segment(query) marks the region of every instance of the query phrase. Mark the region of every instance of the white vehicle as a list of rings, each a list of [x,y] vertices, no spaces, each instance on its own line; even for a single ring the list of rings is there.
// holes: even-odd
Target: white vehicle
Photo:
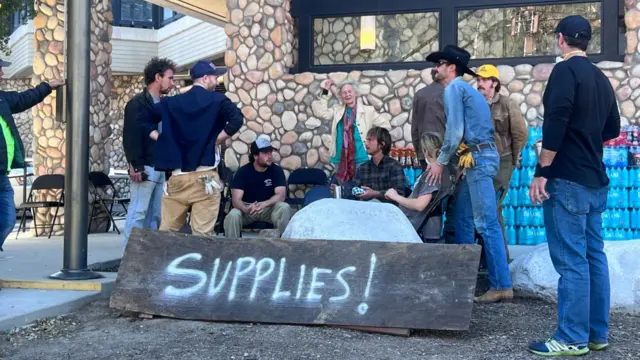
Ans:
[[[25,159],[26,169],[26,177],[24,168],[14,169],[11,170],[8,176],[11,184],[14,191],[14,202],[16,208],[26,201],[29,195],[31,189],[31,185],[33,181],[33,163],[32,158]]]

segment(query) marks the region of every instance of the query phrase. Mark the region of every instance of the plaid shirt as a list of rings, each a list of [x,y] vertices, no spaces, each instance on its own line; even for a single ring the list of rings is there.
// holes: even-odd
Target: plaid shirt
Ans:
[[[358,167],[354,180],[357,186],[366,186],[381,193],[377,199],[381,201],[387,201],[384,196],[385,192],[393,187],[399,194],[404,196],[405,188],[407,185],[405,175],[402,167],[399,162],[388,156],[384,156],[380,163],[377,166],[372,159]]]

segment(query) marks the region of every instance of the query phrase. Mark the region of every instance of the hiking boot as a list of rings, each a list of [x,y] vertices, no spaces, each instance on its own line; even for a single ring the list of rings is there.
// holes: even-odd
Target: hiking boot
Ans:
[[[513,299],[513,290],[489,290],[484,294],[478,297],[474,297],[474,302],[479,303],[493,303],[503,301],[509,301]]]
[[[553,339],[550,339],[546,341],[535,342],[529,345],[529,351],[537,355],[544,356],[579,356],[588,354],[590,350],[586,345],[569,345],[561,343]]]
[[[588,348],[591,350],[596,351],[600,351],[604,350],[609,347],[609,343],[601,343],[589,342],[588,344]]]

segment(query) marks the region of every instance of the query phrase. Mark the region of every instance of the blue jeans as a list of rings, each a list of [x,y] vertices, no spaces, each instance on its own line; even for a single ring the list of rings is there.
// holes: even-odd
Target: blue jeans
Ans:
[[[560,277],[558,284],[558,311],[557,328],[553,338],[562,343],[576,345],[585,345],[589,342],[606,343],[608,338],[609,311],[610,305],[610,287],[607,257],[603,250],[604,244],[601,234],[601,214],[606,208],[608,187],[590,188],[561,179],[550,179],[545,187],[551,197],[543,203],[544,221],[551,259]]]
[[[16,223],[16,215],[14,199],[14,191],[7,175],[0,175],[0,250],[6,239],[13,230]]]
[[[474,228],[481,235],[484,241],[484,249],[486,257],[490,284],[490,290],[505,290],[512,289],[512,285],[506,255],[502,231],[498,220],[497,205],[493,181],[498,172],[499,166],[499,156],[495,146],[478,151],[473,151],[472,154],[475,161],[475,166],[467,170],[466,174],[458,186],[455,208],[455,236],[458,244],[475,244]]]
[[[161,220],[161,205],[165,176],[164,172],[155,171],[152,167],[145,166],[145,169],[149,175],[148,180],[139,183],[131,182],[130,191],[130,197],[131,199],[125,224],[124,237],[124,247],[126,247],[127,242],[134,227],[155,229],[159,228]]]

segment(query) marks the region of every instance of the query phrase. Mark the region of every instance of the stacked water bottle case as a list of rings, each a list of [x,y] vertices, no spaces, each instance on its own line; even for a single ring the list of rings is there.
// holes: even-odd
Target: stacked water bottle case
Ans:
[[[546,242],[542,208],[540,205],[533,205],[529,199],[528,188],[534,176],[537,159],[533,145],[541,138],[542,132],[542,128],[529,128],[529,140],[522,153],[521,167],[514,170],[511,180],[509,189],[503,203],[503,217],[505,224],[505,230],[508,244],[513,245],[517,244],[524,245],[535,245]]]
[[[607,174],[610,180],[606,211],[602,214],[602,235],[605,240],[627,240],[640,238],[640,131],[638,127],[626,127],[622,129],[620,137],[605,144],[603,159]],[[533,146],[541,137],[541,128],[529,128],[529,141],[522,154],[521,169],[515,169],[511,181],[509,190],[503,204],[503,214],[507,239],[509,244],[534,245],[546,242],[546,237],[543,220],[542,205],[532,205],[528,195],[528,187],[533,177],[537,160]]]

